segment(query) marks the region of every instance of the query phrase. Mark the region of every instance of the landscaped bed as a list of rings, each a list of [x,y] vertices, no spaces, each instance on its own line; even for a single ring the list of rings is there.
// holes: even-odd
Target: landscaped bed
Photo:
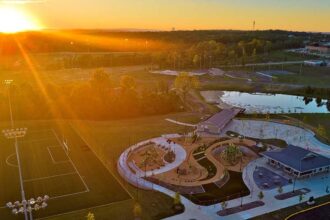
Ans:
[[[266,204],[262,201],[253,201],[255,202],[245,203],[247,204],[242,204],[242,206],[230,207],[232,208],[225,209],[218,212],[216,213],[220,216],[225,216],[233,214],[244,211],[248,210],[265,205]]]
[[[256,143],[260,142],[264,144],[267,144],[276,146],[280,148],[284,148],[288,146],[288,143],[287,145],[286,141],[279,139],[263,139],[255,138],[246,136],[243,138],[251,140],[258,142]],[[233,137],[239,137],[240,135],[239,133],[232,131],[228,131],[227,130],[226,135]]]
[[[305,188],[301,188],[303,189],[300,189],[289,192],[276,195],[275,198],[279,200],[284,200],[297,196],[306,194],[310,192],[312,190]]]
[[[184,195],[196,204],[203,205],[210,205],[218,203],[223,201],[227,201],[233,199],[249,195],[249,190],[246,186],[242,178],[242,174],[238,172],[228,171],[229,177],[229,181],[220,188],[214,183],[207,184],[203,185],[203,187],[205,191],[205,193],[201,193],[192,195]]]

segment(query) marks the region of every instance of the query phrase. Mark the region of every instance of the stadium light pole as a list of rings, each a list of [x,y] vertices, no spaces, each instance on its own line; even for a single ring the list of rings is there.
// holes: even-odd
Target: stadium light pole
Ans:
[[[28,212],[30,217],[30,220],[33,220],[32,212],[35,211],[46,208],[48,206],[47,201],[49,200],[49,196],[47,195],[46,195],[42,197],[38,197],[37,199],[32,198],[28,200],[25,200],[25,199],[20,202],[19,201],[13,202],[15,203],[9,202],[5,205],[12,210],[12,213],[16,215],[20,213]]]
[[[18,138],[23,137],[25,136],[27,129],[28,128],[19,128],[15,129],[14,127],[14,123],[12,109],[10,93],[10,86],[13,81],[14,80],[5,80],[4,83],[8,88],[8,98],[10,115],[11,129],[7,129],[3,130],[3,132],[4,136],[8,139],[14,139],[15,145],[15,149],[17,161],[19,176],[20,182],[20,186],[22,201],[26,200],[25,199],[25,195],[23,183],[22,172],[21,168],[19,152],[18,147]],[[28,217],[26,207],[26,202],[22,203],[23,207],[23,210],[21,209],[24,214],[25,218],[25,220],[28,220]]]

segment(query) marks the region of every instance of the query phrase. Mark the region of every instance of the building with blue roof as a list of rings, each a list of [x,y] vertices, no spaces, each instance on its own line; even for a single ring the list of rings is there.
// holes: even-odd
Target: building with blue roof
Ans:
[[[297,146],[289,145],[288,147],[280,150],[269,151],[261,153],[264,157],[268,159],[268,163],[275,167],[279,169],[283,169],[287,173],[293,176],[298,178],[309,177],[322,172],[330,172],[330,159],[321,155]]]

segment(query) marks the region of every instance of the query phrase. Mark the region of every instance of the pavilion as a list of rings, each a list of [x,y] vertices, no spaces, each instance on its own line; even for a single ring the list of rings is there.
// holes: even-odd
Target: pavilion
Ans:
[[[197,131],[199,132],[203,132],[213,134],[220,134],[223,130],[232,120],[234,118],[239,114],[244,112],[245,110],[246,109],[235,107],[231,107],[233,108],[223,109],[222,111],[215,114],[206,120],[202,122],[197,125]]]
[[[287,146],[289,147],[279,150],[268,151],[261,153],[264,157],[268,159],[268,163],[277,168],[283,170],[287,173],[297,178],[310,177],[316,174],[324,172],[330,172],[330,159],[326,157],[303,148],[291,145]]]

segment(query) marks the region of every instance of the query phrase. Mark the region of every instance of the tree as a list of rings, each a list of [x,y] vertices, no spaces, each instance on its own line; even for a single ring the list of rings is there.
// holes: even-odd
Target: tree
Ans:
[[[317,97],[316,100],[317,106],[319,107],[323,105],[322,100],[320,97]]]
[[[199,81],[197,77],[193,76],[191,76],[187,73],[183,72],[184,73],[180,73],[176,78],[174,84],[174,86],[178,93],[181,94],[183,102],[185,103],[186,99],[186,94],[187,96],[188,92],[199,87]]]
[[[196,54],[197,55],[194,55],[193,59],[193,63],[195,66],[196,68],[199,63],[200,65],[200,70],[201,68],[201,60],[200,56]]]
[[[134,90],[136,87],[136,83],[135,78],[127,75],[125,75],[121,77],[120,81],[120,85],[122,89],[127,90]]]
[[[283,187],[281,186],[279,186],[277,192],[278,190],[278,192],[280,195],[283,191]]]
[[[265,118],[268,122],[270,119],[270,114],[268,112],[265,117]]]
[[[93,85],[107,87],[111,86],[111,81],[109,75],[102,69],[98,69],[92,73],[91,82]]]
[[[95,220],[95,217],[93,213],[89,212],[86,217],[87,219],[88,220]]]
[[[92,77],[90,81],[92,89],[97,92],[103,97],[105,96],[107,91],[111,88],[113,87],[113,83],[108,74],[102,69],[99,69],[92,73]]]
[[[261,201],[264,197],[264,195],[263,191],[260,191],[258,195],[258,197]]]
[[[137,202],[135,202],[133,209],[133,214],[136,219],[139,219],[140,218],[142,214],[142,210],[141,205]]]
[[[232,60],[234,60],[235,65],[236,63],[237,56],[235,50],[232,50],[228,52],[228,57]]]
[[[226,209],[228,205],[229,204],[225,201],[224,200],[221,204],[222,209],[225,210],[226,210]]]
[[[330,100],[327,100],[326,106],[328,111],[330,112]]]
[[[252,53],[252,57],[253,63],[256,63],[256,54],[257,56],[256,48],[254,48]],[[253,65],[252,64],[253,68],[253,73],[254,71],[255,66]]]
[[[236,164],[238,160],[242,158],[243,155],[239,147],[232,143],[227,146],[224,151],[222,151],[222,155],[221,153],[222,158],[232,165]]]
[[[266,41],[264,48],[265,55],[267,52],[267,55],[270,51],[272,47],[272,42],[270,41]]]
[[[181,203],[181,197],[179,193],[177,191],[174,196],[174,197],[173,201],[174,205],[180,205]]]
[[[245,48],[246,44],[245,41],[239,41],[238,45],[239,49],[240,47],[242,51],[242,56],[245,56],[246,54]]]

